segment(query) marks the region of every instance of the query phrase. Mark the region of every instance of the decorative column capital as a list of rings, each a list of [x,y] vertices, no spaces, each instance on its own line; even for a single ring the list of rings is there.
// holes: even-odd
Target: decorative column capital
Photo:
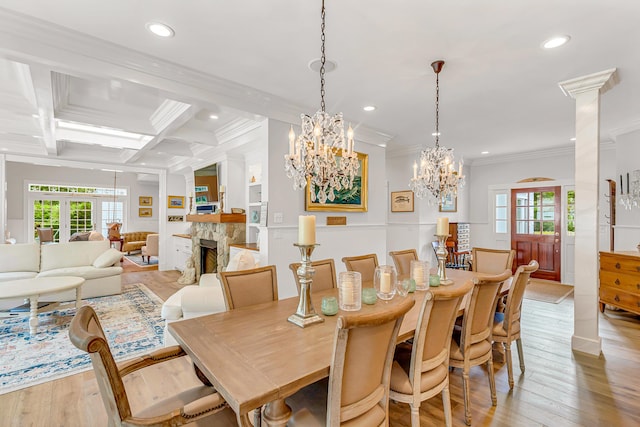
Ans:
[[[613,87],[619,81],[616,67],[607,70],[568,80],[563,81],[558,83],[560,88],[566,96],[570,96],[575,99],[577,95],[587,92],[597,90],[602,94]]]

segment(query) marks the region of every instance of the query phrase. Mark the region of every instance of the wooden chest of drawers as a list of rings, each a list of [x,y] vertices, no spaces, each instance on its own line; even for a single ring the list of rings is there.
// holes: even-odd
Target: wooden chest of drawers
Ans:
[[[599,294],[600,310],[604,312],[605,303],[640,315],[640,253],[636,252],[620,252],[600,252],[600,266],[599,277],[600,281]]]

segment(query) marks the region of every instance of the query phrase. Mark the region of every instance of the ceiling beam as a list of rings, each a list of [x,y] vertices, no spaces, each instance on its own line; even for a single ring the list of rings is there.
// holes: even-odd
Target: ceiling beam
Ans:
[[[31,75],[31,79],[33,86],[38,110],[39,122],[42,133],[42,143],[48,155],[53,156],[58,156],[58,149],[55,134],[55,120],[52,78],[50,69],[40,66],[30,65]]]

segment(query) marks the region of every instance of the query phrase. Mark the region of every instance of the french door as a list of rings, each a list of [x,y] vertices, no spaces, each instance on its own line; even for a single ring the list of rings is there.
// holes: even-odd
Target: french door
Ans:
[[[533,259],[539,262],[540,267],[533,277],[550,280],[561,281],[561,187],[547,187],[516,189],[511,190],[511,246],[516,252],[516,259],[515,268],[520,265],[528,264]]]
[[[74,233],[94,230],[95,220],[96,215],[95,210],[95,200],[91,199],[75,199],[66,198],[47,197],[32,199],[30,216],[32,224],[33,236],[34,241],[37,236],[37,227],[52,228],[54,232],[54,242],[66,242]]]

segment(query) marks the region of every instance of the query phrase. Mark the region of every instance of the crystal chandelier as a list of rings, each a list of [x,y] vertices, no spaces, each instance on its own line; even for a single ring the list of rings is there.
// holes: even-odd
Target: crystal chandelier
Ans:
[[[445,62],[441,60],[432,63],[431,65],[436,75],[436,116],[435,147],[426,148],[421,151],[419,161],[414,163],[413,168],[413,177],[409,185],[418,198],[422,198],[429,195],[433,196],[430,202],[437,201],[439,204],[450,196],[457,196],[458,188],[464,186],[464,177],[462,174],[463,162],[459,161],[459,169],[456,171],[454,159],[453,149],[439,146],[439,74]]]
[[[620,176],[621,184],[621,197],[620,202],[623,207],[627,210],[640,207],[640,170],[632,170],[632,178],[630,186],[629,173],[627,173],[627,192],[628,193],[624,194],[624,189],[622,181],[622,175]]]
[[[288,177],[294,180],[293,189],[303,189],[309,180],[311,201],[324,204],[328,201],[333,201],[337,192],[343,189],[351,189],[353,185],[353,180],[359,168],[357,154],[354,150],[354,133],[350,125],[347,134],[347,139],[345,143],[344,126],[342,112],[332,116],[325,112],[325,64],[326,60],[325,49],[325,8],[323,0],[321,12],[321,51],[320,84],[321,108],[312,116],[301,114],[301,134],[296,137],[292,126],[289,135],[289,153],[285,155],[285,171]]]

